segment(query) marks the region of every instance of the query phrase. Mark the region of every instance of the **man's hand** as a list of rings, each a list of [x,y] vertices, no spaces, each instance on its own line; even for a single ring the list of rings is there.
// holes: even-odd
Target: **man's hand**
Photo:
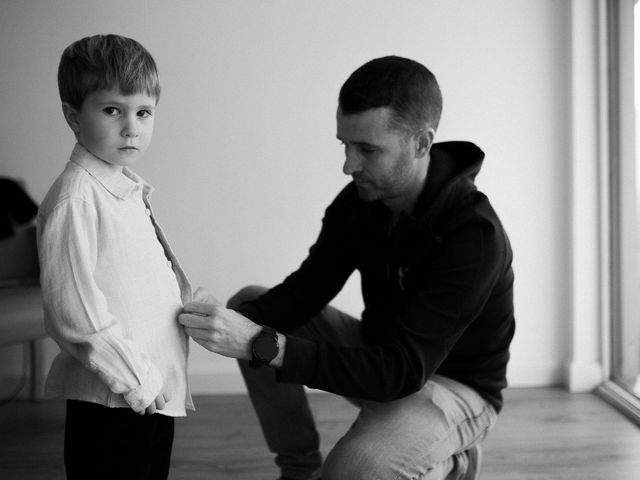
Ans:
[[[147,406],[144,412],[140,412],[140,415],[150,415],[154,414],[158,410],[164,410],[165,406],[171,399],[171,397],[163,388],[156,398],[151,404]]]
[[[183,311],[178,317],[179,321],[185,328],[186,333],[198,343],[208,350],[231,358],[251,360],[250,346],[252,339],[260,332],[261,327],[235,311],[227,308],[204,289],[198,289],[194,295],[194,300],[184,305]]]

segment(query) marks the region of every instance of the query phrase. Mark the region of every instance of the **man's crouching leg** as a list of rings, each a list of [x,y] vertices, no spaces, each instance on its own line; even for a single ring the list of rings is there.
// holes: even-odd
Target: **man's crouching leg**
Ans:
[[[493,408],[472,389],[445,377],[434,376],[420,391],[398,400],[387,402],[355,401],[361,408],[360,414],[345,436],[340,439],[325,461],[322,471],[322,480],[383,480],[391,478],[401,479],[444,480],[469,480],[477,478],[478,471],[474,447],[482,441],[497,419]]]
[[[323,460],[319,451],[319,438],[303,386],[277,383],[274,369],[268,367],[252,368],[245,360],[240,360],[238,363],[269,449],[276,455],[275,462],[280,468],[283,477],[298,480],[307,480],[316,478]],[[227,306],[234,308],[245,302],[254,300],[267,291],[266,287],[250,286],[242,289],[230,299]]]

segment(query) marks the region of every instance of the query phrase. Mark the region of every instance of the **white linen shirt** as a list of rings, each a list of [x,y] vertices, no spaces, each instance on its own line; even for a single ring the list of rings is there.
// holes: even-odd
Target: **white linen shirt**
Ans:
[[[191,287],[154,217],[148,200],[153,188],[129,169],[114,166],[97,158],[77,143],[63,172],[54,183],[40,206],[37,223],[45,328],[61,349],[51,367],[45,386],[45,396],[81,400],[113,407],[129,407],[140,413],[153,402],[163,386],[172,398],[159,413],[169,416],[185,416],[186,408],[193,409],[187,376],[188,338],[177,319],[184,303],[192,299]]]

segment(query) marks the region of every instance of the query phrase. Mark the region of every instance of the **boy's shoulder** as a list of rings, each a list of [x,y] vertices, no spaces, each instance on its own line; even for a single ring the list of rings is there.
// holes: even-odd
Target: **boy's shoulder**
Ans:
[[[85,149],[78,144],[76,144],[63,170],[54,181],[44,198],[40,206],[40,214],[46,216],[58,207],[66,203],[77,202],[92,204],[101,196],[106,194],[98,179],[91,172],[90,164],[87,163],[87,157],[92,157]]]
[[[75,199],[87,201],[94,196],[96,187],[95,182],[91,177],[88,172],[72,161],[68,161],[63,170],[58,176],[49,189],[41,205],[41,210],[53,209],[57,205],[67,200]]]
[[[44,213],[51,211],[61,204],[67,202],[79,201],[91,204],[100,203],[111,197],[124,198],[136,188],[136,182],[126,176],[119,170],[95,157],[79,145],[76,145],[69,160],[50,188],[41,205],[41,209]]]

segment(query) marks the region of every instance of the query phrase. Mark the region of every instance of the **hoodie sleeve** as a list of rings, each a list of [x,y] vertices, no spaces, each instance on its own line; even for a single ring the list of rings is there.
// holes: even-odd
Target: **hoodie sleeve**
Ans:
[[[288,383],[296,383],[346,396],[378,401],[391,401],[418,391],[438,370],[463,334],[481,314],[505,268],[505,253],[489,229],[477,226],[458,231],[436,253],[433,260],[405,278],[405,289],[396,293],[402,297],[402,306],[381,315],[377,312],[365,312],[364,322],[372,321],[384,325],[384,335],[380,335],[358,348],[338,346],[329,343],[288,336],[283,366],[279,373],[279,380]],[[473,363],[473,353],[469,351],[469,370],[477,368]],[[477,341],[481,344],[486,340],[478,336]],[[485,332],[489,337],[493,332]]]
[[[290,274],[283,282],[266,292],[258,301],[242,304],[236,309],[256,323],[269,325],[283,333],[288,332],[304,324],[323,309],[339,292],[355,269],[354,259],[344,247],[344,233],[336,235],[334,216],[343,217],[342,211],[339,205],[343,201],[344,191],[333,204],[329,206],[324,218],[321,230],[315,244],[311,246],[307,257],[296,271]]]

